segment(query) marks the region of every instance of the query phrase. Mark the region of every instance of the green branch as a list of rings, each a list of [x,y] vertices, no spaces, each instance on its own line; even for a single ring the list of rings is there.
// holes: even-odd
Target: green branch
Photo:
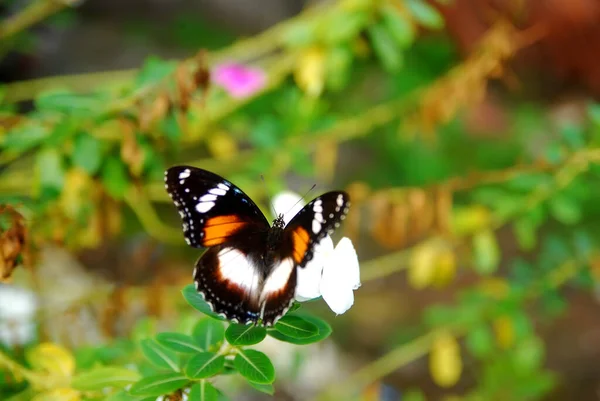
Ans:
[[[38,0],[28,5],[24,10],[13,16],[3,21],[0,25],[0,40],[4,40],[30,27],[65,8],[70,5],[70,1],[66,0]]]

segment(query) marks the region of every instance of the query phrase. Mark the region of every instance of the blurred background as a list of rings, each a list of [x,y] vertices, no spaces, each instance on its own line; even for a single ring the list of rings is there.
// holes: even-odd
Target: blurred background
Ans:
[[[349,312],[336,317],[321,300],[302,306],[330,323],[334,333],[324,342],[299,347],[268,338],[259,347],[271,357],[278,373],[273,397],[250,388],[239,376],[218,377],[214,383],[231,400],[560,400],[597,400],[600,395],[599,239],[600,117],[600,3],[596,0],[341,0],[337,1],[243,0],[86,0],[1,0],[0,5],[0,367],[0,399],[21,400],[106,399],[101,395],[52,384],[41,391],[29,351],[42,344],[54,344],[69,376],[95,365],[142,366],[137,341],[161,331],[188,332],[200,317],[180,296],[200,252],[185,245],[178,216],[163,187],[163,170],[173,164],[191,164],[223,175],[247,192],[268,213],[268,200],[285,189],[303,193],[316,183],[316,193],[343,188],[352,197],[352,209],[335,239],[351,237],[360,259],[362,285]]]

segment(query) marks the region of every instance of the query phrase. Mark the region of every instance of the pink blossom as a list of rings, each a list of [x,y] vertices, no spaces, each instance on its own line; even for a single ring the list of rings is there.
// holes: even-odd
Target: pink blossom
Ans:
[[[254,94],[263,88],[266,84],[267,78],[263,70],[246,66],[241,64],[227,63],[216,67],[213,72],[213,79],[216,84],[222,87],[234,98],[245,98]]]

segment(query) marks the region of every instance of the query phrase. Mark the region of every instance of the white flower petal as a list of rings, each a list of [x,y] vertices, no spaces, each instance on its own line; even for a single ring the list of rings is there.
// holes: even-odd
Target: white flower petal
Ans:
[[[273,206],[277,214],[284,214],[284,221],[286,224],[301,210],[304,205],[304,202],[301,202],[301,196],[291,191],[285,191],[276,195],[272,200]]]
[[[332,311],[338,315],[346,312],[354,304],[354,299],[353,290],[347,286],[341,285],[337,278],[339,278],[332,269],[326,267],[323,272],[323,276],[320,288],[322,296]]]
[[[313,259],[303,268],[298,268],[297,284],[295,296],[297,301],[301,302],[319,297],[321,295],[320,290],[321,276],[323,267],[331,257],[334,251],[333,242],[329,236],[326,236],[320,243],[315,245],[314,250]]]
[[[303,268],[297,268],[297,282],[295,295],[296,301],[302,302],[320,297],[320,284],[323,265],[315,263],[310,263]]]
[[[335,261],[336,265],[341,266],[341,270],[340,272],[341,278],[351,289],[355,290],[359,288],[361,284],[360,279],[360,273],[358,257],[350,239],[344,236],[337,244],[334,251],[333,258]]]

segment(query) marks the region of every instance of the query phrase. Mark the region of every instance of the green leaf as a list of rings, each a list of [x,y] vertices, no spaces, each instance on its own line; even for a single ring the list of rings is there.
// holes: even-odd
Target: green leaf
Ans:
[[[484,323],[478,325],[468,332],[466,338],[466,348],[475,356],[481,358],[489,355],[494,348],[494,337],[490,327]]]
[[[211,348],[219,346],[223,341],[225,337],[225,329],[223,323],[209,318],[204,318],[197,323],[193,330],[192,336],[199,346],[204,350],[209,351]]]
[[[522,250],[529,251],[535,247],[537,243],[537,225],[525,216],[515,220],[513,224],[513,228],[515,236]]]
[[[538,337],[532,336],[523,340],[518,343],[514,352],[514,362],[518,370],[523,373],[533,372],[541,366],[543,362],[545,354],[544,344]]]
[[[162,60],[156,56],[148,57],[136,77],[135,82],[136,87],[143,87],[147,85],[154,85],[159,83],[169,75],[174,72],[177,65],[175,62]]]
[[[122,388],[129,384],[136,382],[140,379],[140,373],[127,369],[119,367],[99,367],[88,371],[80,373],[72,378],[71,385],[74,389],[82,391],[97,391],[102,390],[108,387]]]
[[[415,41],[415,29],[411,21],[399,13],[398,9],[388,4],[384,4],[381,8],[382,15],[385,26],[390,34],[399,46],[404,49],[410,46]]]
[[[158,396],[172,393],[188,384],[190,380],[178,373],[165,373],[167,374],[162,374],[146,377],[133,385],[130,390],[130,394],[140,396]]]
[[[560,222],[566,225],[572,225],[577,223],[581,220],[582,216],[581,208],[579,206],[573,199],[567,196],[559,194],[550,199],[548,204],[551,215]]]
[[[225,318],[216,313],[212,311],[208,303],[204,300],[202,295],[195,289],[194,285],[190,284],[185,287],[182,291],[182,293],[186,301],[195,309],[213,318],[220,320],[225,320]]]
[[[65,168],[62,157],[57,148],[47,148],[42,150],[37,154],[36,161],[36,166],[40,179],[41,188],[59,192],[62,190],[65,178]]]
[[[225,356],[210,352],[201,352],[192,357],[186,365],[184,370],[187,377],[191,379],[201,379],[216,375],[223,370],[225,360]]]
[[[565,141],[571,149],[576,150],[582,149],[585,145],[584,132],[584,125],[570,123],[563,126],[560,130],[560,132]]]
[[[274,328],[281,333],[289,337],[300,339],[306,339],[315,336],[319,334],[319,328],[315,325],[299,316],[291,315],[287,315],[279,319],[275,325]]]
[[[490,229],[486,229],[475,234],[473,238],[473,256],[476,270],[481,274],[490,274],[497,270],[500,260],[500,250],[494,232]]]
[[[193,385],[188,396],[188,400],[193,401],[217,401],[219,398],[219,394],[216,388],[210,383],[204,380]]]
[[[43,143],[50,134],[47,128],[40,125],[36,125],[32,123],[27,123],[16,127],[7,132],[4,137],[0,136],[1,146],[7,151],[19,153],[29,150]]]
[[[44,92],[35,99],[36,108],[41,111],[55,112],[63,114],[67,114],[80,117],[92,117],[102,112],[105,108],[107,104],[107,97],[99,92],[91,94],[81,94],[68,91],[69,90],[58,89]]]
[[[148,360],[158,367],[169,369],[176,371],[180,371],[179,365],[180,361],[179,356],[174,352],[160,345],[155,341],[151,339],[145,339],[140,342],[142,352]]]
[[[228,342],[232,345],[238,346],[253,345],[261,342],[265,338],[267,333],[265,328],[260,326],[246,325],[235,324],[231,323],[225,332],[225,336]]]
[[[260,392],[273,396],[275,391],[274,388],[272,384],[261,384],[250,381],[249,380],[249,385]]]
[[[328,338],[332,331],[331,326],[323,320],[314,316],[303,313],[295,313],[291,315],[289,313],[285,316],[298,316],[314,325],[318,328],[318,334],[307,338],[297,338],[286,335],[277,330],[273,329],[268,331],[269,336],[285,342],[300,345],[304,345],[318,342]]]
[[[291,26],[287,29],[283,31],[282,42],[283,40],[284,45],[291,47],[302,47],[310,45],[315,39],[315,24],[310,21],[301,21]]]
[[[239,349],[237,354],[234,360],[234,364],[239,373],[249,381],[261,384],[271,384],[275,379],[275,370],[270,360],[264,353],[250,349]]]
[[[358,36],[369,22],[370,16],[368,12],[338,12],[336,13],[331,13],[328,19],[322,20],[319,32],[319,37],[324,44],[331,46],[350,41]]]
[[[302,306],[300,302],[296,302],[296,300],[291,306],[288,311],[287,313],[290,313],[295,311],[301,308],[301,306]]]
[[[121,160],[116,155],[108,158],[102,170],[102,174],[101,176],[104,187],[109,195],[116,199],[123,199],[130,185],[130,181],[126,167]]]
[[[194,340],[193,338],[187,335],[180,333],[162,332],[164,333],[159,333],[156,337],[157,342],[167,348],[177,352],[186,353],[191,353],[202,352],[203,350]]]
[[[427,28],[435,30],[440,29],[444,27],[444,21],[442,17],[438,11],[430,5],[422,0],[407,0],[406,3],[415,20],[421,25]]]
[[[91,175],[96,174],[99,170],[102,161],[101,144],[97,138],[90,134],[84,133],[80,133],[75,138],[73,151],[71,158],[73,164],[81,168]]]
[[[392,73],[397,72],[402,67],[403,61],[403,55],[401,50],[395,41],[384,26],[380,24],[369,26],[367,31],[374,51],[387,72]]]

